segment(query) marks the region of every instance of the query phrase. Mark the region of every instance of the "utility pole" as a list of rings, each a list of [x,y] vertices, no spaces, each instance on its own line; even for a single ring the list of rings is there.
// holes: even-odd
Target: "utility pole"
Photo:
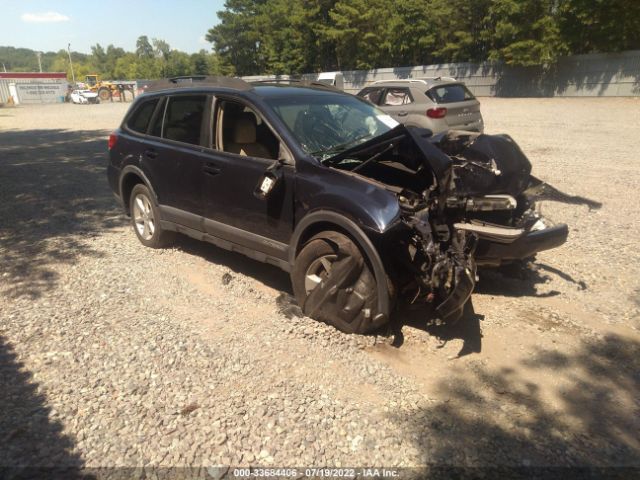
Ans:
[[[42,52],[36,52],[37,57],[38,61],[39,69],[40,73],[42,73],[41,56]]]
[[[70,47],[70,42],[68,45],[68,53],[70,64],[72,76],[74,86],[74,88],[76,83],[75,79],[75,76],[72,63]]]
[[[3,66],[4,73],[7,73],[6,67],[4,63],[5,62],[2,62],[2,66]]]

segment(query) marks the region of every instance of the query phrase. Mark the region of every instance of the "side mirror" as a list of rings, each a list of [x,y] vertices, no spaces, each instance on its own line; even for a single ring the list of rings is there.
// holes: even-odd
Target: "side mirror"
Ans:
[[[282,185],[283,174],[282,167],[284,164],[284,160],[276,160],[267,168],[261,177],[254,191],[254,196],[261,200],[265,200]]]

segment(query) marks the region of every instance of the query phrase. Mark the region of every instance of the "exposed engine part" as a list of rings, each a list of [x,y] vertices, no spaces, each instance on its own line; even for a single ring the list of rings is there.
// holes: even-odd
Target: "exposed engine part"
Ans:
[[[473,221],[469,223],[455,223],[453,227],[458,230],[476,233],[481,238],[490,239],[499,243],[510,243],[516,240],[522,236],[525,230],[521,228],[515,228],[484,224],[480,222]]]
[[[421,196],[409,190],[403,189],[398,196],[398,201],[402,209],[409,212],[415,212],[422,209],[426,208],[426,203],[425,199]]]
[[[515,210],[517,206],[517,202],[515,198],[510,195],[489,195],[481,197],[460,198],[454,197],[448,197],[446,200],[446,206],[449,208],[463,208],[468,212],[488,211],[507,210]]]
[[[411,227],[414,233],[411,237],[408,246],[417,289],[411,302],[436,303],[436,313],[441,319],[450,321],[458,318],[475,285],[475,265],[473,256],[476,240],[475,234],[467,232],[463,229],[457,229],[452,232],[449,226],[442,224],[431,225],[428,210],[424,210],[404,220],[406,224]],[[446,233],[446,238],[441,238]]]

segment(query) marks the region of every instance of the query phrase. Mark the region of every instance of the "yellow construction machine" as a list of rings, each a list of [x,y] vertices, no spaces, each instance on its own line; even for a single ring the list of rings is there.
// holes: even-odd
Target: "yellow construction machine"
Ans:
[[[118,95],[122,95],[123,92],[127,90],[132,92],[135,98],[136,82],[134,81],[123,81],[119,80],[101,81],[99,74],[93,74],[89,75],[86,75],[85,81],[87,89],[97,93],[101,101],[111,100],[115,92]]]

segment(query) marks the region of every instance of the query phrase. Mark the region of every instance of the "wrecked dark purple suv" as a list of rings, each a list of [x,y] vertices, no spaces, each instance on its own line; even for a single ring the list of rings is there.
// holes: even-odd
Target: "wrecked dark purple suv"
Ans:
[[[164,246],[176,231],[275,265],[290,273],[296,299],[305,313],[347,332],[368,332],[388,322],[395,303],[406,300],[431,305],[433,315],[446,321],[458,318],[475,287],[477,264],[495,265],[533,256],[536,252],[561,245],[567,238],[567,225],[552,226],[534,211],[534,199],[560,193],[532,177],[530,162],[509,136],[450,131],[433,137],[428,130],[402,126],[370,103],[322,85],[295,83],[246,83],[240,79],[192,77],[161,82],[136,100],[109,141],[110,159],[108,171],[109,184],[132,219],[133,228],[141,243],[150,247]]]

